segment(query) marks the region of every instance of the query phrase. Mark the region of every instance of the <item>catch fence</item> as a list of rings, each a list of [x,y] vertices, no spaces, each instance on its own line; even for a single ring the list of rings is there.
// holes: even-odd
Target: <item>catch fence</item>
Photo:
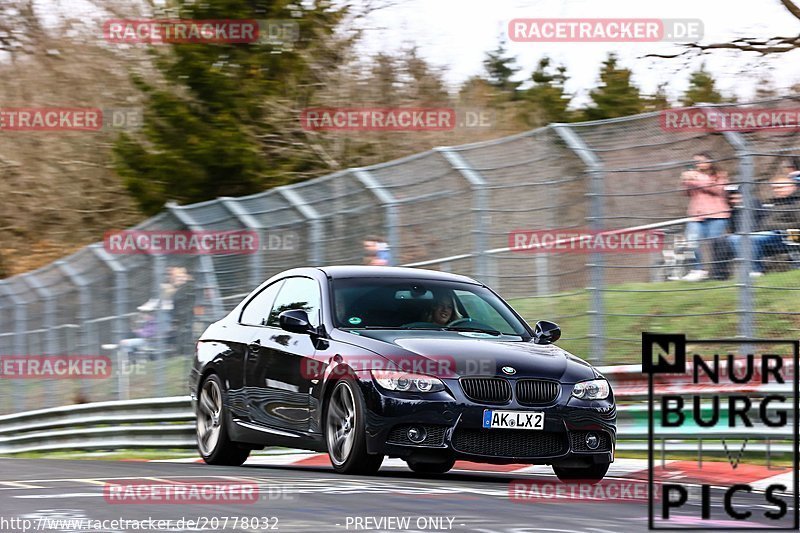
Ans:
[[[693,338],[739,336],[797,338],[800,310],[795,297],[800,286],[799,264],[788,239],[781,252],[764,258],[765,276],[751,277],[749,273],[758,269],[748,237],[732,258],[712,257],[709,241],[701,245],[707,270],[728,270],[719,280],[696,282],[675,280],[687,273],[695,250],[684,238],[688,199],[679,179],[697,152],[709,152],[742,193],[737,231],[744,236],[758,230],[758,214],[772,210],[770,179],[781,173],[787,156],[800,156],[800,130],[704,131],[665,129],[660,112],[602,121],[554,125],[490,142],[441,148],[371,167],[344,170],[331,175],[245,197],[220,199],[186,206],[168,204],[162,213],[142,223],[135,230],[247,230],[259,235],[260,250],[255,254],[201,255],[117,254],[98,242],[44,268],[0,281],[0,354],[17,356],[73,354],[108,355],[114,366],[113,380],[0,379],[0,414],[81,402],[184,394],[195,338],[263,280],[289,267],[365,263],[364,241],[371,236],[389,244],[391,264],[423,267],[469,275],[493,287],[530,321],[547,318],[563,326],[561,346],[596,363],[637,363],[641,331],[682,332]],[[566,229],[615,230],[642,227],[664,231],[666,248],[646,253],[534,253],[514,250],[508,237],[518,231]],[[122,350],[126,340],[137,339],[143,316],[155,318],[156,330],[137,350]],[[742,109],[797,109],[800,97],[736,106]],[[714,114],[725,106],[701,106],[702,113]]]

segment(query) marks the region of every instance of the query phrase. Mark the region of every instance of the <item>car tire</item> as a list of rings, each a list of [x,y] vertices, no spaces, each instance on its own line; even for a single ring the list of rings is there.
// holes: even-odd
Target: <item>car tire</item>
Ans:
[[[599,483],[605,476],[610,466],[610,463],[598,463],[589,466],[581,467],[563,467],[555,465],[552,467],[555,474],[561,481],[566,482],[579,480],[587,483],[594,484]]]
[[[407,463],[410,469],[416,473],[423,474],[442,474],[447,472],[452,469],[455,463],[455,458],[440,462],[419,462],[408,460]]]
[[[334,383],[333,389],[326,403],[325,412],[325,437],[331,462],[335,471],[344,474],[362,474],[367,475],[377,473],[385,456],[367,453],[365,424],[366,420],[366,411],[363,398],[352,378],[344,378]]]
[[[227,428],[228,415],[224,405],[222,392],[223,388],[220,378],[216,374],[211,374],[203,381],[199,390],[196,412],[196,431],[198,452],[206,463],[213,465],[239,466],[245,462],[251,450],[230,440]]]

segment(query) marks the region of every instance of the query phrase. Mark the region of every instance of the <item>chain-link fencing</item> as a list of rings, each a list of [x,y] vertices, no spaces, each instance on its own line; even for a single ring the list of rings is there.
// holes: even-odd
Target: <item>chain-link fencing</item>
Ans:
[[[791,173],[792,156],[800,156],[800,128],[735,128],[705,131],[665,127],[663,112],[603,121],[554,125],[495,141],[436,149],[392,162],[341,172],[247,197],[225,198],[187,206],[168,204],[165,211],[133,229],[139,231],[247,231],[259,236],[257,253],[172,254],[116,253],[100,242],[38,270],[0,281],[0,354],[17,357],[75,354],[108,356],[113,370],[101,379],[17,379],[6,373],[0,381],[0,413],[80,402],[184,394],[196,337],[265,279],[285,269],[300,266],[366,263],[365,239],[387,242],[392,263],[467,274],[494,288],[529,320],[550,319],[563,326],[561,346],[595,363],[638,363],[641,331],[684,332],[692,338],[761,337],[797,338],[800,318],[795,292],[800,288],[800,195]],[[656,232],[662,241],[658,249],[635,253],[606,250],[522,250],[514,244],[514,234],[537,231],[627,230],[634,228]],[[727,179],[724,200],[729,209],[719,233],[687,236],[687,207],[691,194],[711,192],[711,187],[688,188],[681,178],[694,169],[693,156],[704,153]],[[797,110],[800,99],[788,98],[737,106],[738,110]],[[694,110],[710,116],[731,106],[703,106]]]

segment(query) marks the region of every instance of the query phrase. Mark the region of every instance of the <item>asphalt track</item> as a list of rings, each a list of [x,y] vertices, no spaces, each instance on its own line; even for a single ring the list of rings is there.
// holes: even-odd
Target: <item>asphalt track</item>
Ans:
[[[377,476],[339,476],[317,456],[308,461],[262,461],[240,467],[214,467],[193,462],[153,462],[0,458],[0,531],[278,531],[322,533],[344,531],[469,531],[487,533],[577,532],[610,533],[647,530],[647,504],[641,501],[600,501],[553,499],[548,503],[521,501],[508,491],[514,480],[530,480],[547,484],[557,481],[547,467],[530,467],[510,472],[454,470],[444,475],[420,476],[396,461],[387,461]],[[246,504],[222,502],[183,504],[164,503],[110,504],[103,492],[108,483],[122,480],[161,483],[185,483],[194,480],[244,481],[257,483],[260,490],[258,502]],[[712,491],[711,520],[700,522],[697,502],[683,507],[674,525],[712,528],[720,532],[739,524],[724,516],[720,489]],[[749,510],[759,516],[769,508],[761,494],[737,496],[737,510]],[[623,459],[602,484],[626,482],[638,476]],[[98,529],[98,521],[120,519],[133,520],[171,520],[170,524],[142,523]],[[235,528],[233,520],[238,517],[264,517],[244,528],[240,520]],[[53,519],[71,519],[77,521],[56,523]]]

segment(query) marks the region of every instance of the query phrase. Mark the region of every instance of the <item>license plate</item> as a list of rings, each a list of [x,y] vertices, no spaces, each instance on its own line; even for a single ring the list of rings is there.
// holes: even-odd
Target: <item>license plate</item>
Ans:
[[[490,429],[498,428],[509,429],[536,430],[544,430],[544,413],[540,412],[522,412],[512,411],[490,410],[486,409],[483,415],[483,428]]]

